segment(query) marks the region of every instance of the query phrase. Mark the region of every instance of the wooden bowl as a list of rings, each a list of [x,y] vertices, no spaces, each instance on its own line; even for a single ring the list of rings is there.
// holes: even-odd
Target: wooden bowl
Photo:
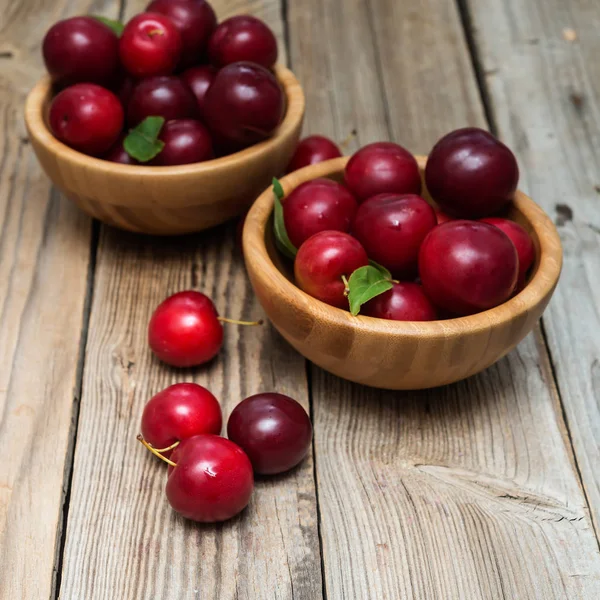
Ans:
[[[256,201],[247,216],[243,233],[243,246],[247,269],[254,289],[268,317],[279,332],[298,352],[325,370],[353,382],[386,389],[414,389],[429,388],[451,383],[470,376],[488,367],[514,348],[532,329],[545,309],[558,281],[562,260],[562,252],[558,233],[548,216],[525,194],[518,192],[508,215],[529,230],[536,247],[536,261],[526,287],[518,294],[500,306],[471,316],[430,322],[400,322],[352,315],[348,312],[328,305],[304,293],[294,284],[292,267],[275,249],[272,230],[273,193],[269,187]],[[338,158],[291,173],[281,180],[286,195],[301,183],[319,177],[328,177],[341,182],[347,158]],[[417,157],[422,173],[427,157]],[[425,190],[424,197],[432,201]]]
[[[283,121],[273,136],[265,141],[231,155],[202,163],[168,167],[134,166],[118,164],[91,157],[71,149],[56,139],[48,128],[46,118],[53,91],[48,77],[42,79],[29,94],[25,108],[25,120],[35,152],[43,168],[55,185],[89,215],[111,225],[133,231],[154,234],[180,234],[198,231],[214,226],[243,213],[274,176],[283,172],[294,152],[301,130],[305,106],[304,94],[300,85],[290,70],[278,65],[275,70],[286,96],[287,110]]]

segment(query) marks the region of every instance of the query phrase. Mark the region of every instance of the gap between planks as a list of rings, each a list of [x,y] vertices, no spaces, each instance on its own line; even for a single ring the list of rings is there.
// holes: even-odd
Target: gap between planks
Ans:
[[[76,395],[73,402],[71,430],[69,434],[69,445],[66,457],[63,488],[63,499],[57,534],[57,541],[51,593],[51,600],[58,600],[60,595],[67,526],[74,468],[74,461],[79,421],[79,411],[82,394],[86,349],[88,337],[96,269],[101,223],[93,218],[90,245],[90,253],[85,300],[82,323],[81,339],[79,351],[76,378]],[[127,0],[118,0],[118,20],[123,20]]]
[[[62,570],[72,482],[79,416],[79,409],[82,395],[84,366],[94,288],[97,255],[100,233],[100,222],[93,219],[90,243],[90,254],[81,331],[81,335],[76,374],[76,384],[72,410],[71,427],[69,434],[69,445],[65,461],[65,468],[63,482],[63,499],[57,534],[55,557],[51,595],[51,599],[58,600],[62,581]]]
[[[326,574],[325,570],[324,551],[321,516],[322,512],[320,506],[317,472],[317,457],[314,442],[311,445],[311,451],[313,462],[313,478],[315,490],[317,531],[320,555],[321,582],[322,584],[322,599],[327,600]],[[281,15],[283,26],[283,37],[286,50],[288,68],[293,70],[292,53],[290,42],[290,31],[288,5],[288,0],[281,0]],[[309,413],[312,424],[314,422],[313,392],[312,375],[312,366],[309,360],[305,360],[305,368],[308,398]]]

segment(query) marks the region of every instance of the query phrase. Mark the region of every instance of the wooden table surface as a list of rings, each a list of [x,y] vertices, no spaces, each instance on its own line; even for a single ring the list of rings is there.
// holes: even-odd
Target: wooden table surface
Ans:
[[[270,328],[227,328],[223,353],[207,367],[179,373],[156,362],[146,346],[146,326],[153,308],[170,293],[194,287],[212,296],[222,314],[249,319],[262,317],[235,244],[235,223],[182,239],[158,239],[125,233],[91,222],[53,188],[35,160],[22,119],[24,97],[42,72],[40,42],[46,29],[59,18],[88,13],[128,18],[146,5],[136,0],[0,0],[0,575],[0,599],[140,600],[317,599],[600,599],[600,127],[600,4],[595,0],[214,0],[219,17],[250,12],[266,20],[279,37],[281,55],[302,82],[308,100],[305,133],[322,133],[340,141],[356,130],[349,152],[370,141],[391,139],[425,154],[440,135],[466,124],[491,128],[516,151],[522,169],[521,187],[543,206],[558,225],[565,252],[562,279],[541,324],[514,352],[479,376],[445,388],[418,392],[388,393],[349,384],[306,363]],[[294,473],[259,481],[251,504],[242,516],[216,526],[200,526],[175,516],[164,497],[165,470],[135,441],[143,405],[152,394],[181,379],[205,384],[222,400],[226,416],[245,395],[272,389],[294,396],[309,409],[314,423],[313,453]]]

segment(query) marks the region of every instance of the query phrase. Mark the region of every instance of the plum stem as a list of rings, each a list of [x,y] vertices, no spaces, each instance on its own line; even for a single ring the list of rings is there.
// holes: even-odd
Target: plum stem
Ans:
[[[165,457],[156,449],[143,438],[139,433],[136,439],[139,441],[152,453],[171,466],[175,468],[178,464]]]
[[[180,441],[178,440],[171,445],[165,448],[158,449],[154,448],[157,451],[155,452],[163,453],[171,450],[177,447],[180,443]]]
[[[357,134],[356,130],[352,130],[348,136],[343,140],[340,142],[339,147],[342,152],[345,152],[348,146],[356,136]]]
[[[248,321],[236,320],[223,317],[220,316],[216,318],[220,321],[231,324],[249,326],[253,326],[262,325],[263,321],[262,320],[254,321]]]
[[[347,279],[345,275],[342,275],[341,278],[344,284],[344,296],[348,296],[350,290],[349,289],[349,284]]]

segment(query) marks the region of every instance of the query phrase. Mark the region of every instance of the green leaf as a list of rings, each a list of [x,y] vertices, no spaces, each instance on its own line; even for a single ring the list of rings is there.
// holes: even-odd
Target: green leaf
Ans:
[[[130,130],[123,143],[124,148],[129,155],[140,162],[147,162],[151,160],[161,152],[165,143],[157,138],[165,121],[164,117],[156,116],[148,116],[138,126]]]
[[[392,275],[389,270],[375,261],[371,259],[369,259],[369,264],[379,270],[387,279],[392,280]]]
[[[94,15],[92,17],[97,20],[101,22],[107,26],[119,37],[121,36],[124,29],[124,24],[117,20],[113,20],[102,16]]]
[[[273,191],[275,196],[274,205],[274,229],[276,244],[279,250],[287,257],[293,260],[297,254],[297,250],[290,240],[286,231],[283,212],[283,206],[281,201],[284,197],[284,192],[280,182],[274,177],[272,181],[273,187]]]
[[[285,194],[283,188],[281,184],[277,178],[273,177],[272,182],[274,194],[275,194],[276,198],[280,201],[284,198]]]
[[[352,273],[348,281],[348,297],[351,314],[355,316],[359,314],[361,306],[373,298],[391,289],[393,285],[389,277],[379,268],[371,265],[367,265],[359,268]]]

